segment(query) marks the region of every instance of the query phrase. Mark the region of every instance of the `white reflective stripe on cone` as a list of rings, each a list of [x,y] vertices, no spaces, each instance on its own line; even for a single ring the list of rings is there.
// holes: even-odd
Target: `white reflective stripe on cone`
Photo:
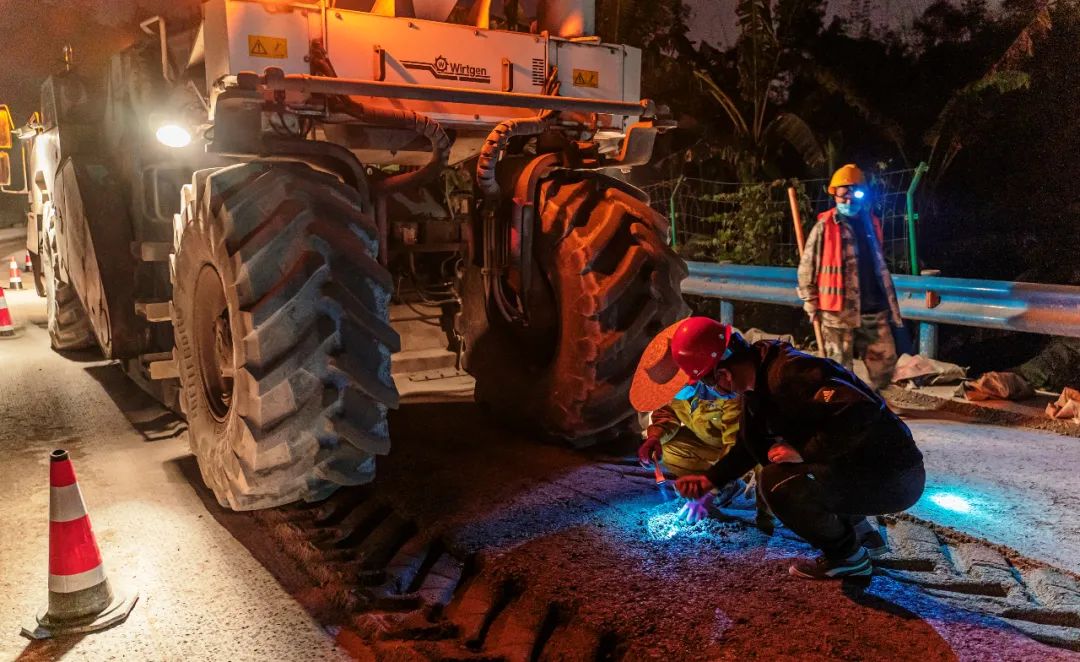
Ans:
[[[105,581],[105,574],[103,564],[99,564],[98,566],[85,572],[72,575],[49,575],[48,590],[57,593],[71,593],[87,589],[97,585]]]
[[[85,508],[78,482],[67,486],[50,488],[50,522],[66,522],[81,518],[87,514]]]

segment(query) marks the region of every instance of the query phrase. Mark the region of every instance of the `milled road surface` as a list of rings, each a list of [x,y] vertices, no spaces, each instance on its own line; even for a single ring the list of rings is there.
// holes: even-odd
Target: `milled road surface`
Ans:
[[[907,421],[924,455],[928,471],[927,489],[922,499],[910,512],[915,515],[1013,549],[1024,555],[1076,573],[1080,571],[1080,439],[1043,431],[943,421]]]
[[[496,428],[472,403],[408,404],[390,418],[395,450],[381,461],[375,487],[342,492],[322,508],[292,507],[256,514],[223,512],[199,483],[183,434],[154,418],[154,410],[114,367],[86,356],[62,357],[50,350],[45,330],[29,324],[17,340],[0,341],[3,427],[0,431],[0,623],[0,659],[331,659],[342,654],[319,623],[332,630],[354,655],[367,659],[536,659],[1043,660],[1076,659],[1075,653],[1031,640],[1003,619],[1030,618],[1002,602],[1004,611],[969,609],[883,574],[867,584],[801,582],[786,574],[791,558],[811,551],[782,532],[769,536],[735,519],[680,527],[670,523],[678,502],[663,498],[647,473],[617,461],[537,444]],[[48,498],[47,452],[62,445],[71,451],[110,576],[116,584],[137,587],[142,597],[128,622],[103,633],[43,644],[29,643],[16,632],[45,600]],[[936,541],[923,560],[904,557],[894,563],[919,585],[1003,586],[978,563],[959,572],[935,564]],[[40,303],[25,291],[10,296],[17,318],[40,317]],[[1029,609],[1068,619],[1072,610],[1020,595]],[[926,540],[929,530],[893,527],[898,542]]]
[[[76,659],[81,660],[291,660],[346,659],[330,637],[232,535],[213,520],[177,464],[189,454],[185,434],[150,442],[135,430],[119,408],[130,409],[145,401],[117,368],[87,354],[63,357],[49,349],[48,333],[33,322],[43,322],[44,306],[31,289],[6,293],[16,321],[22,325],[18,338],[0,342],[0,660]],[[18,634],[46,600],[48,557],[49,452],[55,448],[69,449],[109,577],[116,587],[135,587],[140,597],[128,621],[105,632],[33,643]]]

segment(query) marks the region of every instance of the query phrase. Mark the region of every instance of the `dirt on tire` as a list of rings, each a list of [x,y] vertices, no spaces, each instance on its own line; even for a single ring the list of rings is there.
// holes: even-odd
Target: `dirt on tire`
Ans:
[[[680,284],[687,274],[685,263],[667,246],[668,221],[649,206],[643,194],[622,182],[591,172],[558,171],[540,184],[537,231],[533,246],[534,278],[530,291],[528,327],[516,327],[482,306],[483,296],[478,267],[467,274],[465,305],[466,368],[477,378],[477,398],[517,428],[538,430],[550,437],[574,441],[623,427],[637,418],[627,396],[638,358],[653,336],[688,313],[680,294]]]
[[[50,204],[45,211],[45,228],[46,244],[42,262],[47,315],[47,325],[52,349],[63,351],[86,349],[97,345],[97,340],[89,317],[74,288],[60,279],[55,267],[56,253],[55,225],[57,213]]]

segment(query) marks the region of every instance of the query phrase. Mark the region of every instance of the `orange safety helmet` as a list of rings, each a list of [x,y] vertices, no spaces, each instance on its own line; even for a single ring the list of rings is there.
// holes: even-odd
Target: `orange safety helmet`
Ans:
[[[826,191],[831,195],[835,195],[836,189],[842,186],[857,186],[865,184],[865,178],[864,174],[858,166],[854,164],[846,164],[840,168],[833,174]]]

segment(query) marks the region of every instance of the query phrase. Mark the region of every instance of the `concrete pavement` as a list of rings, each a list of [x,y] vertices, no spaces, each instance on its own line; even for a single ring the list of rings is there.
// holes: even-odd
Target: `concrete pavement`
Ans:
[[[24,327],[18,338],[0,341],[0,621],[0,659],[248,660],[337,659],[346,657],[335,642],[248,551],[214,520],[179,468],[189,453],[184,433],[152,442],[134,430],[120,410],[139,406],[140,396],[115,367],[88,354],[65,358],[52,351],[44,327],[44,303],[31,289],[6,293],[17,323]],[[35,644],[19,636],[19,627],[29,621],[46,600],[48,556],[48,452],[57,447],[70,451],[111,582],[138,590],[140,598],[128,621],[105,632]]]
[[[1080,467],[1080,439],[1031,429],[959,423],[955,421],[912,420],[908,422],[925,457],[928,476],[925,495],[910,511],[913,515],[1010,548],[1025,556],[1080,574],[1080,479],[1075,468]]]

